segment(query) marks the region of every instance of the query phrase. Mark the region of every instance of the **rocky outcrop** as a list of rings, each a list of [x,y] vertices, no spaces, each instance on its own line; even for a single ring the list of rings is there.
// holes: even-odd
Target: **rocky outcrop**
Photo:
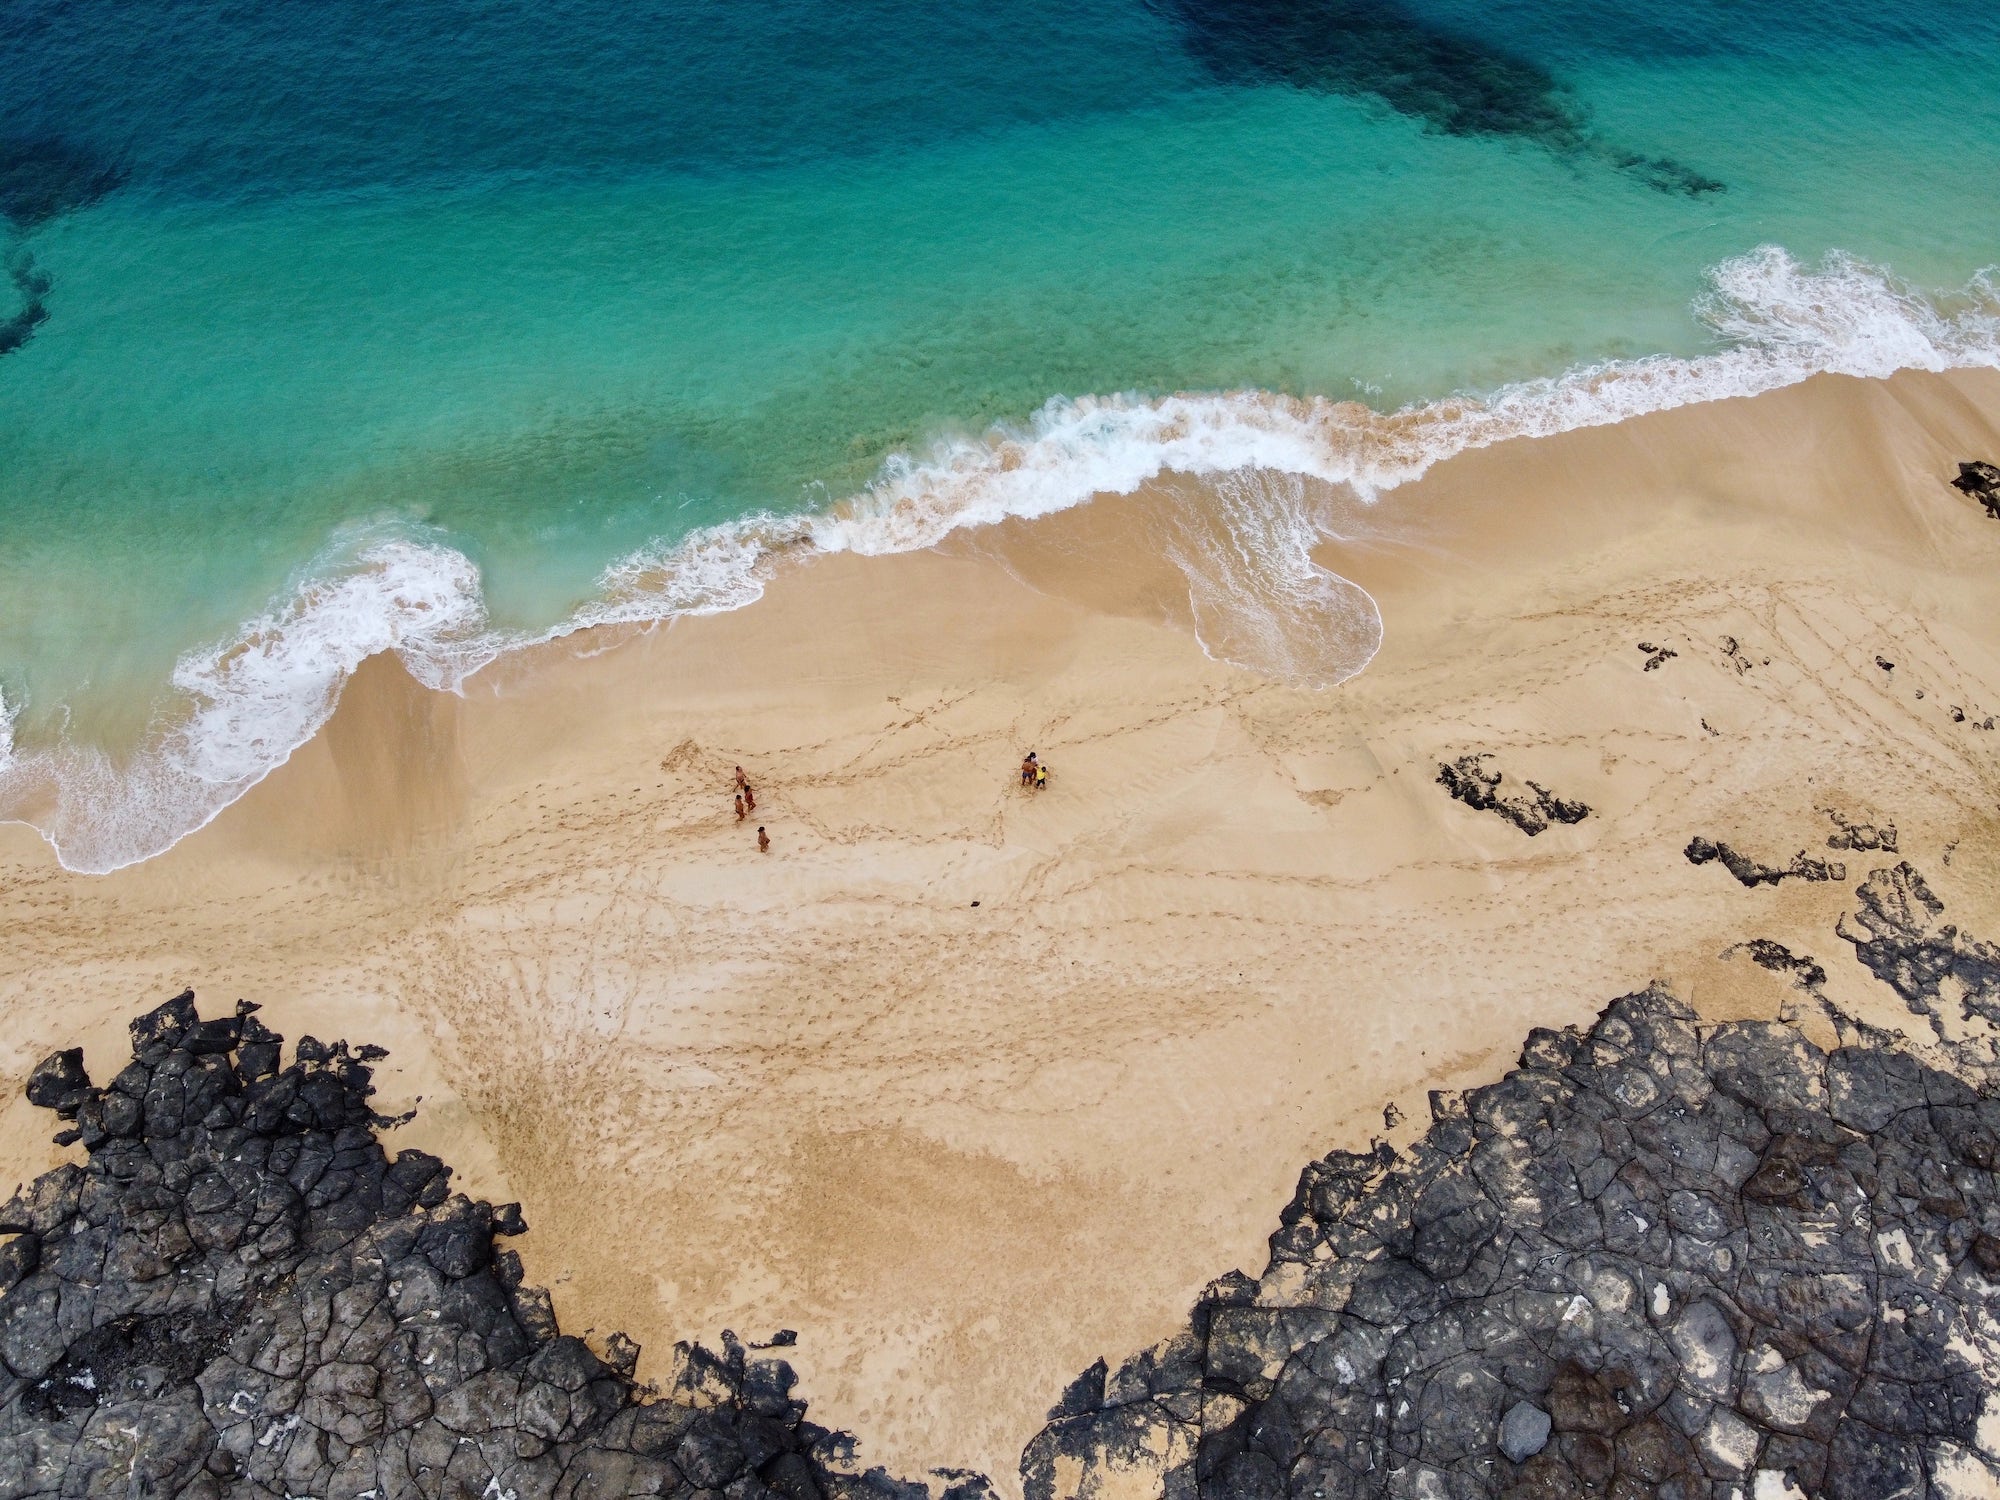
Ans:
[[[1636,647],[1645,657],[1642,670],[1649,672],[1657,670],[1667,661],[1678,657],[1679,653],[1671,648],[1648,642],[1640,642]]]
[[[1650,990],[1614,1002],[1588,1032],[1533,1032],[1513,1074],[1462,1096],[1433,1095],[1433,1124],[1409,1151],[1335,1152],[1305,1169],[1258,1279],[1235,1273],[1209,1286],[1182,1333],[1112,1369],[1100,1362],[1067,1391],[1023,1461],[1029,1500],[1121,1494],[1349,1500],[1353,1497],[1736,1497],[1800,1494],[1843,1500],[1987,1492],[2000,1483],[2000,1323],[2000,1103],[1988,1045],[1933,1049],[1928,1058],[1827,1008],[1844,1044],[1827,1052],[1786,1023],[1702,1024],[1670,995]],[[1906,865],[1870,876],[1849,936],[1860,958],[1926,1014],[1964,986],[1992,996],[2000,954],[1939,924],[1935,900]],[[1773,942],[1744,945],[1819,1005],[1820,965]]]
[[[1811,858],[1801,850],[1789,865],[1781,867],[1764,865],[1743,855],[1728,845],[1697,836],[1687,846],[1683,853],[1689,862],[1698,866],[1717,861],[1744,887],[1753,888],[1759,885],[1776,885],[1786,879],[1798,879],[1813,883],[1846,880],[1844,864]]]
[[[421,1151],[383,1152],[367,1063],[382,1053],[302,1038],[289,1065],[250,1005],[204,1021],[187,993],[132,1023],[132,1061],[104,1088],[93,1086],[76,1049],[53,1054],[29,1078],[28,1097],[72,1123],[59,1139],[84,1145],[86,1162],[58,1167],[0,1209],[0,1364],[0,1498],[113,1495],[551,1500],[562,1497],[698,1495],[711,1500],[922,1500],[926,1489],[857,1469],[851,1440],[808,1423],[788,1365],[723,1335],[723,1353],[678,1346],[661,1392],[634,1385],[635,1346],[614,1336],[602,1356],[558,1330],[546,1293],[526,1284],[519,1256],[494,1241],[525,1230],[518,1204],[497,1207],[451,1192],[449,1167]],[[948,1486],[969,1499],[984,1489],[957,1475]]]
[[[1983,460],[1959,463],[1959,474],[1949,483],[1981,504],[1990,518],[2000,519],[2000,468]]]
[[[1894,824],[1885,822],[1879,825],[1852,822],[1836,809],[1823,810],[1835,826],[1835,831],[1827,839],[1827,846],[1832,849],[1859,852],[1898,852],[1898,833]]]
[[[2000,1227],[2000,949],[1959,933],[1918,872],[1902,863],[1869,874],[1840,930],[1860,962],[1932,1025],[1923,1047],[1852,1021],[1824,1001],[1822,965],[1767,939],[1737,949],[1822,1009],[1840,1044],[1824,1051],[1789,1022],[1704,1025],[1670,994],[1650,989],[1613,1002],[1589,1030],[1531,1032],[1516,1070],[1490,1087],[1431,1097],[1431,1125],[1407,1150],[1336,1151],[1306,1167],[1257,1278],[1233,1272],[1208,1287],[1182,1332],[1114,1367],[1101,1359],[1064,1389],[1022,1461],[1028,1500],[1358,1500],[1362,1497],[1700,1497],[1946,1495],[2000,1484]],[[449,1167],[420,1151],[383,1152],[368,1066],[381,1052],[301,1038],[290,1062],[249,1005],[204,1021],[186,994],[133,1022],[131,1064],[99,1088],[75,1048],[47,1057],[26,1084],[87,1158],[47,1173],[0,1211],[0,1500],[97,1495],[583,1500],[656,1495],[701,1500],[986,1500],[981,1475],[941,1469],[917,1485],[857,1465],[853,1440],[809,1423],[784,1361],[723,1334],[721,1354],[679,1345],[658,1390],[633,1383],[637,1349],[616,1335],[599,1352],[564,1334],[504,1239],[525,1229],[520,1211],[452,1193]]]
[[[2000,1027],[2000,946],[1971,938],[1941,919],[1944,907],[1920,875],[1907,861],[1873,872],[1856,891],[1857,910],[1838,924],[1838,934],[1854,946],[1857,959],[1901,996],[1911,1013],[1927,1020],[1939,1042],[1956,1047],[1964,1042],[1967,1028],[1977,1021]],[[1968,1067],[1984,1059],[1978,1056],[1966,1059]]]
[[[1492,756],[1476,752],[1439,765],[1436,780],[1451,797],[1476,810],[1491,811],[1533,838],[1555,823],[1576,824],[1588,817],[1591,809],[1582,802],[1563,798],[1532,781],[1522,783],[1526,790],[1502,791],[1506,774],[1491,765]]]

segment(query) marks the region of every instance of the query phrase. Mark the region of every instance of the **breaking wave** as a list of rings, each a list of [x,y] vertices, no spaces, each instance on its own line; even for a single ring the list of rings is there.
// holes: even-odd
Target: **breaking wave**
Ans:
[[[1466,449],[1616,422],[1684,405],[1763,393],[1824,373],[1880,378],[1904,369],[2000,368],[2000,285],[1986,272],[1952,297],[1932,299],[1880,268],[1839,252],[1808,269],[1774,246],[1717,265],[1693,312],[1718,340],[1714,353],[1603,362],[1480,396],[1459,396],[1382,414],[1358,403],[1247,392],[1053,399],[1026,424],[942,443],[924,458],[896,457],[862,493],[819,514],[750,517],[626,557],[604,572],[595,598],[549,632],[508,634],[489,626],[475,564],[449,546],[383,540],[354,552],[335,574],[310,578],[229,641],[185,655],[172,675],[178,704],[139,754],[120,763],[86,745],[22,751],[13,744],[14,707],[0,697],[0,816],[35,825],[70,870],[103,873],[159,854],[252,788],[325,724],[346,679],[369,655],[395,651],[421,683],[449,691],[501,654],[588,627],[721,612],[753,603],[785,556],[842,550],[874,556],[929,547],[956,530],[1055,513],[1102,493],[1129,493],[1168,471],[1214,480],[1211,513],[1173,531],[1168,552],[1187,574],[1197,634],[1209,654],[1306,686],[1330,686],[1362,670],[1380,642],[1381,620],[1365,591],[1312,562],[1311,549],[1332,527],[1299,483],[1315,479],[1372,500]]]

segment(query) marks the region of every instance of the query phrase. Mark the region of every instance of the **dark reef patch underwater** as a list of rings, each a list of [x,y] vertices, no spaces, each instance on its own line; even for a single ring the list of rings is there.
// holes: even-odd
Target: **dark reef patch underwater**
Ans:
[[[1188,49],[1220,82],[1250,84],[1281,82],[1305,89],[1371,97],[1448,135],[1518,138],[1562,155],[1596,154],[1658,191],[1698,196],[1723,191],[1724,184],[1674,161],[1610,146],[1594,135],[1586,111],[1544,66],[1501,47],[1438,24],[1395,0],[1147,0],[1181,25]]]
[[[68,213],[95,203],[117,187],[123,176],[120,168],[56,139],[0,139],[0,219],[23,236]],[[47,272],[37,267],[33,253],[17,243],[6,256],[6,274],[19,302],[13,312],[0,317],[0,357],[25,346],[48,317],[47,297],[54,283]]]
[[[2000,989],[2000,951],[1960,935],[1910,865],[1873,871],[1840,933],[1933,1033],[1920,1044],[1857,1023],[1824,999],[1819,965],[1764,942],[1753,956],[1796,987],[1785,1021],[1708,1024],[1657,988],[1614,1001],[1589,1031],[1532,1032],[1516,1069],[1494,1086],[1432,1097],[1433,1124],[1409,1150],[1336,1151],[1305,1169],[1259,1280],[1231,1272],[1203,1292],[1184,1331],[1113,1369],[1100,1361],[1065,1390],[1021,1466],[1029,1500],[1153,1493],[1173,1497],[1711,1497],[1796,1491],[1846,1500],[1947,1493],[2000,1472],[1987,1406],[2000,1339],[2000,1069],[1990,1043],[1957,1039]],[[419,1150],[386,1155],[368,1067],[382,1051],[301,1038],[289,1062],[250,1004],[204,1021],[186,993],[132,1022],[132,1060],[105,1088],[92,1085],[76,1048],[51,1055],[27,1083],[88,1157],[45,1174],[0,1211],[0,1496],[491,1497],[727,1496],[729,1500],[979,1500],[991,1485],[965,1470],[905,1481],[860,1463],[854,1438],[810,1423],[784,1360],[724,1332],[721,1353],[679,1344],[654,1385],[635,1384],[636,1346],[614,1334],[599,1352],[558,1330],[549,1300],[496,1238],[523,1232],[521,1213],[451,1192],[449,1167]],[[1824,1052],[1796,1024],[1815,1009],[1841,1043]]]

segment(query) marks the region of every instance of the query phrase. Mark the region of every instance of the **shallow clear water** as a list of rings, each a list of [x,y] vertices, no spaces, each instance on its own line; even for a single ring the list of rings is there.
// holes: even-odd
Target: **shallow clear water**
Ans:
[[[754,513],[816,513],[993,424],[1024,425],[1052,396],[1258,390],[1361,399],[1380,410],[1620,358],[1711,350],[1717,335],[1689,311],[1711,267],[1773,244],[1806,265],[1839,248],[1925,288],[1957,288],[2000,255],[2000,93],[1981,84],[2000,56],[2000,14],[1955,3],[1717,3],[1618,15],[1584,3],[1110,0],[987,7],[908,0],[846,5],[433,0],[403,6],[20,0],[0,13],[0,245],[12,259],[1,293],[0,463],[0,692],[15,720],[16,753],[144,743],[218,695],[214,654],[275,608],[254,642],[319,630],[286,708],[282,662],[218,723],[241,743],[205,776],[224,789],[288,750],[356,651],[402,643],[379,590],[322,610],[303,589],[354,574],[396,541],[471,560],[481,630],[534,633],[616,591],[618,563]],[[748,596],[674,586],[657,608]]]

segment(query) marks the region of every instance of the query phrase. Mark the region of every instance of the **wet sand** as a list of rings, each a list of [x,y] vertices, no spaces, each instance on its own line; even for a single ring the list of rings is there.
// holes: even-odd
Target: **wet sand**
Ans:
[[[1009,1481],[1020,1449],[1073,1373],[1168,1332],[1205,1280],[1254,1264],[1304,1161],[1382,1132],[1385,1103],[1420,1121],[1426,1090],[1496,1075],[1531,1026],[1572,1024],[1654,977],[1713,1016],[1774,1013],[1790,992],[1730,947],[1763,936],[1819,958],[1838,1003],[1886,1024],[1905,1020],[1832,932],[1857,877],[1889,856],[1828,851],[1829,814],[1886,822],[1964,928],[2000,933],[2000,775],[2000,525],[1944,483],[1960,458],[2000,458],[2000,374],[1807,383],[1804,387],[1461,456],[1365,510],[1319,560],[1373,594],[1386,627],[1380,655],[1341,688],[1305,692],[1205,657],[1163,519],[1202,501],[1184,482],[902,557],[827,557],[783,575],[754,608],[659,629],[583,636],[489,668],[457,699],[422,691],[389,659],[368,664],[324,734],[219,821],[156,861],[104,879],[66,875],[28,830],[0,828],[0,1070],[17,1079],[48,1049],[80,1040],[101,1070],[131,1013],[189,984],[209,1003],[258,999],[278,1029],[382,1042],[385,1107],[423,1100],[404,1136],[458,1164],[467,1190],[525,1203],[528,1274],[552,1287],[566,1328],[625,1329],[644,1343],[793,1327],[815,1419],[859,1433],[863,1457],[902,1473],[962,1464]],[[1594,811],[1533,838],[1439,789],[1438,763],[1476,751]],[[1748,889],[1680,852],[1699,833],[1778,865],[1800,850],[1847,862],[1847,882]],[[23,1179],[56,1159],[47,1118],[12,1094],[0,1106],[0,1152]],[[737,826],[728,794],[739,761],[758,787],[758,817]],[[1026,747],[1054,768],[1044,794],[1014,784]]]

